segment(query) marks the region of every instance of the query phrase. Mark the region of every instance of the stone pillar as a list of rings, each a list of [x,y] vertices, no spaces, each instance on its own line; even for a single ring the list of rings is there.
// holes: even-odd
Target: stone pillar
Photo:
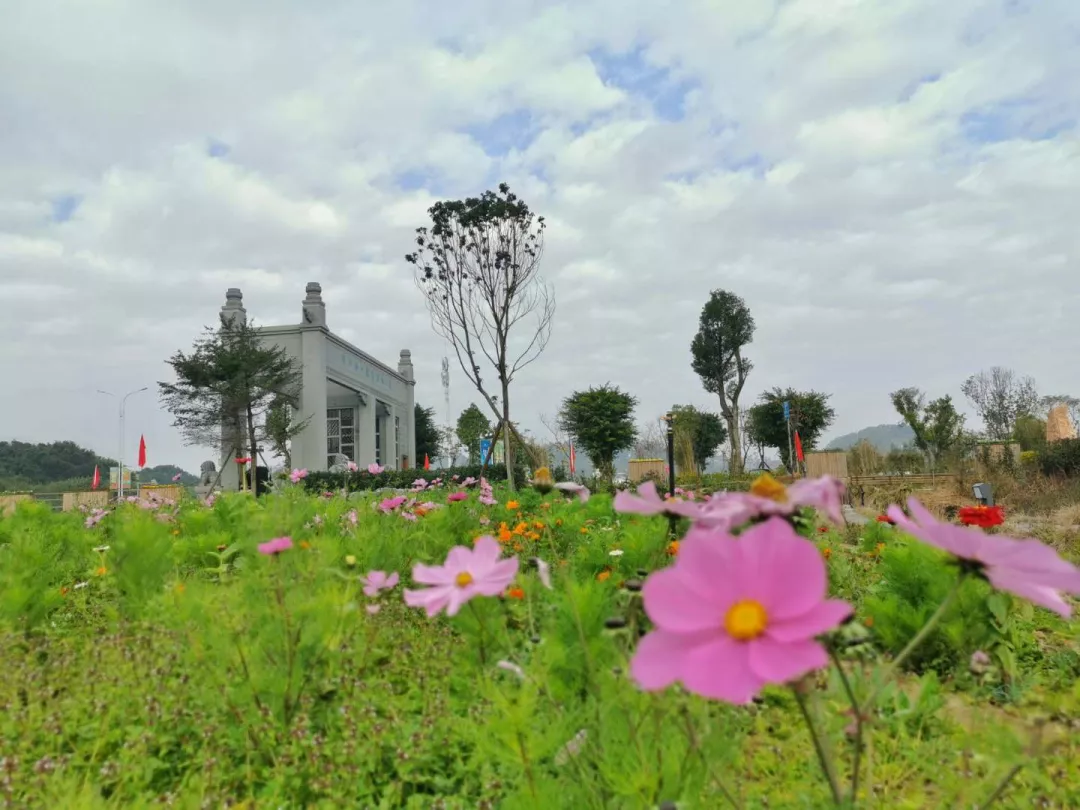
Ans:
[[[398,368],[399,374],[406,379],[405,411],[401,416],[402,431],[401,454],[407,456],[410,467],[418,467],[422,465],[422,459],[416,459],[415,410],[415,395],[414,368],[411,358],[411,350],[404,349],[400,352]]]
[[[242,435],[236,436],[231,425],[223,424],[221,434],[220,458],[218,459],[221,471],[220,485],[224,491],[234,491],[239,489],[240,478],[238,466],[235,462],[235,457],[247,455],[241,446],[246,444]],[[246,310],[243,305],[242,291],[238,288],[229,288],[226,293],[226,301],[220,312],[221,324],[246,324]]]
[[[356,418],[356,438],[357,456],[356,461],[363,469],[375,461],[375,417],[376,401],[374,395],[369,391],[364,394],[364,402],[358,402],[358,406]]]
[[[304,321],[300,330],[301,345],[299,358],[302,365],[302,387],[299,406],[299,420],[308,420],[304,429],[293,439],[292,460],[294,468],[302,468],[312,471],[323,471],[328,470],[326,425],[327,409],[327,345],[325,321],[325,307],[322,301],[320,285],[316,283],[308,283],[306,290],[307,294],[303,302]]]

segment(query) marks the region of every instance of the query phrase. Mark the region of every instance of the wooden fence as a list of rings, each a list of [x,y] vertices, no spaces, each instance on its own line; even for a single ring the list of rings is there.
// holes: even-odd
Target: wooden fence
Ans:
[[[29,500],[33,497],[31,493],[10,493],[6,494],[0,494],[0,515],[7,515],[13,513],[18,503],[22,501]]]
[[[954,487],[958,485],[958,476],[951,474],[921,474],[901,475],[872,475],[848,477],[846,482],[849,489],[854,487],[875,488],[910,488],[947,487]]]
[[[61,511],[71,511],[83,506],[90,508],[104,508],[108,505],[110,494],[107,490],[97,490],[93,491],[69,492],[62,493]]]
[[[630,459],[628,463],[628,471],[627,478],[630,483],[641,481],[651,474],[664,478],[666,463],[663,459]]]
[[[847,452],[813,452],[806,454],[805,461],[808,477],[819,477],[825,475],[829,475],[842,480],[848,478]]]
[[[185,488],[178,484],[168,484],[164,485],[144,485],[139,487],[139,497],[141,501],[146,501],[152,496],[157,499],[178,501],[184,494]]]

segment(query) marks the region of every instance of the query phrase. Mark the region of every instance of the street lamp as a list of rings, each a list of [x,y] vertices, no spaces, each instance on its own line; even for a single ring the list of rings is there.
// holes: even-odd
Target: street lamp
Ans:
[[[125,433],[126,401],[131,396],[148,390],[148,386],[143,387],[129,392],[120,398],[119,415],[119,457],[118,462],[119,466],[118,477],[118,501],[122,499],[124,491],[123,474],[124,466],[123,461],[125,449]],[[98,389],[98,393],[110,396],[116,398],[116,395],[111,392]]]

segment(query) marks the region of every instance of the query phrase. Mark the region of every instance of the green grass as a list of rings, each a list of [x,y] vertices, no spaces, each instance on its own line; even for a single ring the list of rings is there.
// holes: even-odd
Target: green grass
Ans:
[[[179,807],[576,808],[725,807],[727,791],[743,807],[819,808],[830,804],[813,749],[790,690],[771,689],[749,708],[710,703],[675,689],[654,695],[639,691],[625,673],[643,619],[638,594],[623,585],[670,562],[666,520],[617,516],[605,495],[584,505],[526,491],[515,496],[521,508],[479,505],[475,498],[446,506],[444,490],[429,495],[442,506],[412,522],[376,509],[377,496],[316,498],[292,489],[257,502],[248,496],[224,497],[210,510],[196,501],[154,511],[127,505],[88,530],[79,513],[57,514],[30,502],[0,521],[0,646],[6,674],[0,681],[0,796],[7,806],[36,808]],[[870,734],[859,806],[889,808],[968,807],[983,803],[996,781],[1022,763],[1001,806],[1080,807],[1080,747],[1068,725],[1080,712],[1080,642],[1075,625],[1009,600],[992,606],[986,586],[974,583],[920,660],[883,699]],[[882,526],[811,534],[828,552],[833,591],[857,604],[857,621],[843,629],[845,670],[858,688],[876,664],[907,641],[948,574],[938,557]],[[523,561],[520,598],[476,600],[452,622],[405,607],[398,589],[381,597],[379,613],[369,613],[356,577],[369,569],[398,570],[406,587],[413,562],[440,562],[450,546],[498,531],[504,522],[507,552],[551,561],[556,588],[548,592]],[[820,673],[813,701],[844,775],[849,762],[844,692],[835,674]],[[288,534],[298,545],[274,559],[255,553],[257,543]],[[995,665],[981,676],[966,666],[975,644],[992,647]],[[1042,726],[1038,763],[1029,757],[1033,728]],[[521,666],[525,680],[497,664],[502,660]]]

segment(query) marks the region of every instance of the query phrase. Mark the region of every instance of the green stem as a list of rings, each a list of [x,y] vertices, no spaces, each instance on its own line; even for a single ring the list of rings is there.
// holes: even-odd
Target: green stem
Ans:
[[[793,684],[792,689],[813,741],[815,750],[822,770],[828,781],[834,804],[838,806],[842,806],[842,796],[834,769],[826,750],[824,740],[818,730],[810,712],[805,696],[801,692],[798,684]]]
[[[953,587],[942,602],[923,627],[908,643],[902,650],[885,668],[883,673],[877,680],[877,684],[861,707],[864,714],[871,710],[876,699],[890,678],[898,668],[906,659],[926,638],[935,627],[956,598],[966,576],[962,572]]]
[[[1012,780],[1019,772],[1024,765],[1021,763],[1014,766],[1009,771],[988,798],[985,804],[981,806],[981,810],[989,807],[1000,798],[1004,795],[1005,791]]]
[[[469,607],[478,624],[479,630],[479,650],[481,666],[486,666],[486,627],[484,622],[479,613],[476,609],[474,601],[469,601]]]
[[[850,802],[852,808],[856,807],[858,796],[861,762],[863,727],[863,718],[858,701],[841,661],[834,648],[829,645],[829,654],[835,666],[854,715],[855,729],[851,784]]]

